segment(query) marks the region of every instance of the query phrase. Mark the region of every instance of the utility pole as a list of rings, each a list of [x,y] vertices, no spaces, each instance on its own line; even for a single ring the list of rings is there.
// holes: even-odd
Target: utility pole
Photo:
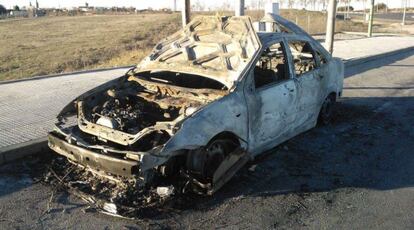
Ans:
[[[351,17],[349,16],[350,12],[350,0],[347,0],[346,5],[347,3],[346,7],[347,5],[346,10],[346,16],[345,20],[347,20]]]
[[[387,0],[386,6],[385,11],[386,9],[386,15],[388,12],[389,4],[389,0]]]
[[[370,12],[369,17],[368,33],[368,37],[372,37],[372,31],[374,14],[375,0],[371,0]]]
[[[244,6],[245,1],[243,0],[236,0],[235,5],[235,16],[242,16],[244,15],[244,11],[245,5]]]
[[[403,5],[404,3],[403,10],[403,16],[402,23],[400,23],[404,26],[405,25],[406,15],[407,1],[408,0],[403,0]]]
[[[329,0],[328,6],[327,23],[326,34],[325,45],[328,50],[332,55],[333,52],[333,46],[335,30],[336,10],[337,0]]]
[[[181,0],[181,4],[182,18],[182,26],[185,27],[190,21],[190,0]]]

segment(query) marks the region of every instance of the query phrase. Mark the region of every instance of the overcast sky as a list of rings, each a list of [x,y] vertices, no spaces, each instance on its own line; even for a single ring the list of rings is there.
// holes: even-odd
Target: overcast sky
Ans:
[[[102,6],[109,7],[113,6],[124,7],[122,6],[128,7],[132,6],[141,9],[151,7],[155,9],[162,8],[172,8],[173,4],[173,0],[69,0],[38,0],[40,7],[71,7],[85,5],[85,2],[88,2],[90,6]],[[15,5],[22,6],[28,6],[30,1],[34,4],[36,0],[0,0],[0,4],[4,5],[6,8],[10,8]],[[235,0],[198,0],[206,6],[211,7],[219,6],[226,2],[233,4]],[[388,3],[391,8],[401,7],[402,0],[376,0],[376,2],[381,2]],[[362,3],[355,3],[357,2],[351,4],[356,8],[362,8]],[[250,5],[253,2],[258,2],[255,0],[246,0],[246,4]],[[414,2],[414,0],[407,0],[410,2]],[[178,3],[182,0],[177,0]],[[193,0],[191,1],[196,2],[197,0]]]

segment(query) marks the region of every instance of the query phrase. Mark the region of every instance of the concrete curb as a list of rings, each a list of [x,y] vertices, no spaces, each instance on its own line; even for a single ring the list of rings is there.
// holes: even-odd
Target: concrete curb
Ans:
[[[371,56],[362,57],[360,58],[356,58],[352,59],[344,60],[345,67],[350,67],[368,62],[379,59],[384,58],[389,56],[393,56],[398,54],[414,51],[414,46],[410,46],[412,47],[409,47],[401,49],[388,52]]]
[[[37,139],[26,142],[8,146],[5,147],[0,149],[0,165],[22,158],[26,156],[34,154],[47,149],[48,148],[47,143],[47,137],[44,137]]]
[[[43,137],[38,139],[5,147],[0,149],[0,165],[22,158],[26,156],[34,154],[44,150],[48,149],[47,142],[47,137]],[[414,46],[402,49],[384,53],[376,55],[359,58],[347,60],[345,62],[345,67],[347,68],[374,60],[379,59],[398,54],[403,53],[414,51]],[[51,75],[34,78],[17,80],[6,82],[0,82],[0,84],[6,84],[23,81],[41,79],[49,77],[56,77],[58,76],[75,74],[74,72],[69,74]],[[97,70],[80,71],[82,73],[106,71],[102,69]],[[120,69],[121,67],[111,68],[105,70],[116,69]]]
[[[43,79],[57,77],[73,75],[78,74],[84,74],[94,72],[99,72],[112,70],[123,69],[129,69],[135,67],[135,65],[130,66],[112,67],[105,68],[95,69],[86,70],[83,70],[67,73],[53,74],[41,76],[38,76],[27,78],[12,80],[10,80],[0,81],[0,85],[8,84],[26,81],[42,80]]]

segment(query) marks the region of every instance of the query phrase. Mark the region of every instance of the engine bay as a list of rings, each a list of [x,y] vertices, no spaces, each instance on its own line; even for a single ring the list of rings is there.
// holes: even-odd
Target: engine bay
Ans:
[[[227,91],[215,89],[207,89],[201,88],[191,89],[167,83],[152,81],[143,77],[138,77],[131,75],[125,77],[123,81],[82,98],[77,101],[78,111],[78,126],[81,132],[97,139],[101,142],[108,143],[114,143],[131,147],[135,150],[146,151],[158,145],[165,143],[178,129],[182,120],[196,111],[202,106],[225,95]]]
[[[137,133],[147,127],[155,125],[156,122],[160,122],[171,121],[178,117],[180,108],[179,107],[169,106],[164,109],[154,102],[147,101],[140,97],[135,95],[130,94],[128,95],[121,95],[118,97],[113,97],[109,96],[104,102],[97,105],[92,108],[92,122],[128,133],[133,134]]]

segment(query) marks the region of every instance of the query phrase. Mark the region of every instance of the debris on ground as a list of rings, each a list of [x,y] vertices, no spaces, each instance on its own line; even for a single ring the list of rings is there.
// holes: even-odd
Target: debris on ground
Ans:
[[[104,177],[90,171],[89,169],[73,165],[69,162],[65,160],[54,159],[50,165],[49,171],[45,176],[44,181],[59,187],[80,198],[90,205],[83,212],[89,212],[93,209],[109,215],[133,219],[155,215],[165,209],[169,201],[171,201],[175,193],[175,189],[173,185],[153,187],[146,186],[140,183],[139,179],[125,179],[118,177]]]
[[[172,195],[174,192],[174,187],[172,186],[168,186],[170,187],[157,187],[157,190],[156,191],[158,195],[162,198],[165,198]]]
[[[256,170],[257,164],[253,164],[255,165],[250,166],[248,170],[251,172],[254,172]]]

